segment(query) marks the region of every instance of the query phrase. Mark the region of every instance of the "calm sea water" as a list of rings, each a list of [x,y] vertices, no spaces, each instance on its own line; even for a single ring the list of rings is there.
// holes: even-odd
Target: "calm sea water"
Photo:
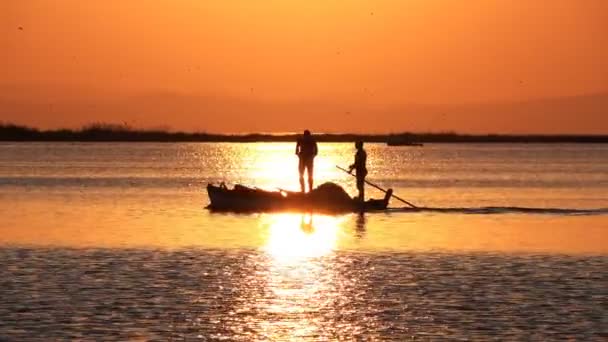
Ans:
[[[357,339],[382,340],[426,339],[606,340],[608,330],[608,145],[427,145],[421,148],[368,144],[369,179],[428,210],[330,216],[292,213],[239,215],[210,213],[204,209],[208,202],[204,188],[208,182],[242,183],[263,188],[298,189],[297,166],[293,144],[17,143],[1,143],[0,152],[0,340],[98,339],[307,340]],[[351,164],[354,150],[350,144],[321,144],[315,167],[317,182],[334,181],[355,195],[354,180],[334,167]],[[369,188],[368,195],[378,198],[383,194]],[[395,200],[390,206],[403,206]]]

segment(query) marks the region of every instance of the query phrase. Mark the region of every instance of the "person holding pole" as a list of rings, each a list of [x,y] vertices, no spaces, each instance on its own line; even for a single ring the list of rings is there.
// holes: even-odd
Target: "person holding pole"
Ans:
[[[365,182],[365,178],[367,175],[367,170],[366,166],[367,154],[363,147],[363,141],[358,140],[355,144],[357,151],[355,155],[355,159],[353,164],[349,166],[349,173],[352,173],[353,169],[356,171],[356,183],[359,194],[358,199],[362,204],[365,200],[364,191]]]

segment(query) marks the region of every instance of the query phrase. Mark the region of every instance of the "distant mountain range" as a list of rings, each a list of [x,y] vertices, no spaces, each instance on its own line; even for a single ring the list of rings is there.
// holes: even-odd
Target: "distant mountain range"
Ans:
[[[230,132],[293,132],[308,128],[315,132],[401,132],[405,131],[428,132],[449,131],[464,132],[515,134],[608,134],[608,92],[586,95],[529,100],[516,102],[487,102],[460,104],[420,104],[408,103],[404,95],[404,104],[385,104],[380,101],[374,102],[357,101],[350,103],[334,98],[294,101],[274,101],[251,98],[209,94],[205,95],[191,95],[168,92],[161,92],[132,95],[77,88],[71,89],[64,88],[0,86],[0,120],[38,127],[77,127],[90,122],[121,122],[139,128],[162,127],[166,130],[172,128],[187,131]]]
[[[470,104],[451,106],[440,106],[451,114],[446,117],[448,126],[450,118],[456,118],[465,122],[471,127],[477,126],[482,129],[483,123],[474,123],[481,117],[492,121],[493,125],[498,128],[494,131],[501,132],[515,133],[510,127],[524,126],[516,132],[534,133],[539,131],[536,127],[547,127],[542,131],[555,134],[571,132],[593,132],[597,134],[608,134],[608,93],[599,93],[584,95],[530,100],[526,101]],[[458,131],[463,130],[457,123],[453,123],[453,127]],[[552,127],[560,127],[553,130]],[[562,129],[567,126],[567,130]]]

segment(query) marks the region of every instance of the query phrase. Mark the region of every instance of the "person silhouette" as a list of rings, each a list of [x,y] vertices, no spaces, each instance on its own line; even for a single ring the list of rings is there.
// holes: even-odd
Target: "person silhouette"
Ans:
[[[306,171],[308,176],[308,183],[309,193],[313,188],[313,181],[314,159],[318,152],[317,144],[315,140],[312,136],[309,130],[305,130],[303,136],[297,140],[296,149],[295,153],[299,158],[299,183],[300,181],[301,192],[305,192],[304,172]]]
[[[366,164],[367,156],[366,152],[363,148],[363,141],[357,141],[355,144],[357,151],[355,155],[355,159],[353,164],[349,166],[349,173],[352,173],[353,169],[356,171],[356,181],[357,187],[359,194],[358,198],[361,203],[365,200],[364,192],[365,178],[367,174]]]

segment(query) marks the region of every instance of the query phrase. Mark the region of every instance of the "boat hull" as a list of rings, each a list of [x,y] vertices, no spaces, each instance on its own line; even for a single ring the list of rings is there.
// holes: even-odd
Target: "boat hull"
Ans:
[[[388,206],[388,204],[392,190],[391,189],[384,199],[380,200],[371,199],[362,204],[352,198],[343,196],[338,198],[330,196],[322,192],[301,193],[297,192],[279,191],[268,191],[237,185],[232,189],[228,189],[225,185],[219,185],[207,184],[207,190],[210,202],[207,208],[213,211],[256,212],[290,211],[305,212],[315,211],[316,212],[326,212],[330,213],[372,211],[385,210]]]

